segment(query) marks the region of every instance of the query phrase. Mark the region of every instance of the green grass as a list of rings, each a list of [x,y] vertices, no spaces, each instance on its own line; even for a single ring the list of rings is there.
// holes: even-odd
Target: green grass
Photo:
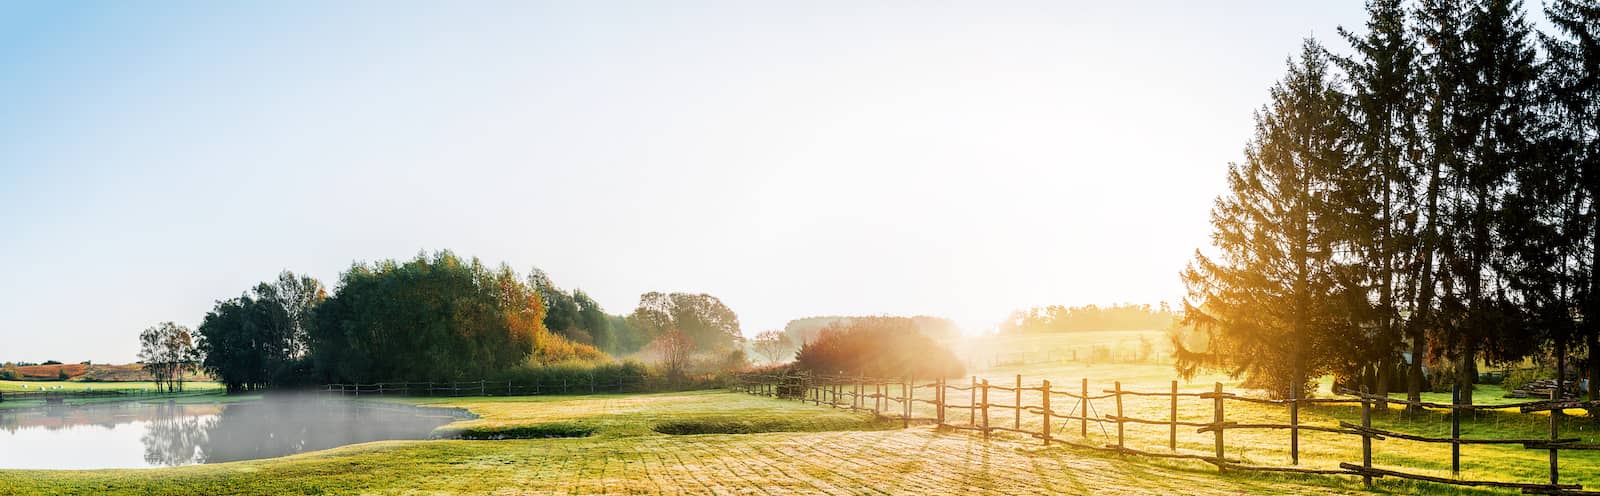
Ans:
[[[275,459],[162,469],[70,471],[0,471],[0,494],[655,494],[659,493],[720,494],[924,494],[947,493],[1008,494],[1181,494],[1350,493],[1356,486],[1349,480],[1220,474],[1203,465],[1122,460],[1096,452],[1003,439],[985,441],[973,436],[937,432],[928,425],[904,430],[846,411],[723,391],[625,396],[387,400],[407,403],[468,408],[482,416],[450,425],[450,429],[523,429],[555,425],[593,427],[591,437],[485,441],[452,440],[376,442]],[[743,434],[670,435],[655,431],[657,426],[745,421],[784,430]]]
[[[1057,445],[1045,448],[1035,439],[1000,434],[987,441],[976,435],[919,425],[903,430],[895,423],[844,410],[726,392],[692,392],[663,394],[478,398],[392,398],[360,400],[467,409],[478,416],[441,427],[435,434],[504,440],[391,441],[356,445],[283,458],[165,469],[70,471],[0,471],[0,494],[655,494],[659,493],[776,494],[1348,494],[1365,492],[1358,478],[1219,472],[1208,464],[1117,455]],[[994,384],[1011,384],[1019,373],[1029,385],[1050,378],[1057,389],[1077,390],[1080,377],[1089,377],[1092,394],[1120,380],[1126,390],[1165,391],[1174,375],[1169,364],[1054,364],[973,371]],[[1545,479],[1546,451],[1468,445],[1463,450],[1465,478],[1537,482]],[[1393,439],[1374,441],[1375,465],[1448,477],[1448,446]],[[1258,465],[1288,465],[1287,431],[1227,431],[1227,455]],[[1467,418],[1463,434],[1469,437],[1547,437],[1547,415],[1488,414]],[[1359,437],[1306,432],[1302,436],[1302,466],[1326,468],[1360,460]],[[1408,416],[1394,410],[1374,414],[1375,426],[1437,437],[1449,432],[1441,411]],[[1562,480],[1600,489],[1600,458],[1588,452],[1562,454]],[[1377,491],[1410,494],[1517,494],[1380,478]],[[1037,347],[1074,346],[1082,341],[1129,342],[1129,333],[1029,337],[1027,343],[988,342],[992,350],[1020,344]],[[1254,423],[1287,421],[1286,407],[1229,402],[1228,420]],[[1129,424],[1125,429],[1127,447],[1165,452],[1168,428]],[[1090,425],[1088,440],[1079,436],[1077,423],[1055,422],[1058,437],[1079,443],[1115,444],[1116,427]],[[1329,407],[1303,410],[1304,424],[1327,425],[1360,420],[1357,408]],[[1166,398],[1128,398],[1123,405],[1126,415],[1164,420],[1169,413]],[[1213,437],[1180,427],[1178,452],[1210,454]],[[1562,434],[1600,443],[1596,425],[1588,417],[1570,417],[1562,426]],[[1185,397],[1180,403],[1181,420],[1210,421],[1211,401]],[[1182,391],[1203,391],[1222,381],[1229,391],[1239,391],[1237,381],[1215,374],[1180,383]],[[1010,426],[1015,417],[1007,410],[995,410],[990,425]],[[1095,415],[1113,414],[1116,405],[1110,399],[1093,401]],[[1023,428],[1038,428],[1039,416],[1023,414],[1019,420]],[[1498,398],[1499,390],[1487,386],[1478,391],[1480,401]],[[1006,405],[1015,399],[997,391],[989,402]],[[1075,406],[1057,401],[1052,407],[1062,412]],[[964,420],[965,413],[951,410],[951,421]],[[1024,396],[1023,403],[1038,404],[1036,396]],[[207,401],[200,395],[180,401]]]
[[[1175,375],[1170,365],[1053,363],[978,370],[973,374],[995,385],[1013,386],[1019,373],[1028,386],[1050,378],[1053,389],[1079,391],[1082,378],[1088,378],[1090,394],[1100,394],[1120,381],[1125,391],[1168,392]],[[1538,483],[1548,481],[1548,452],[1513,446],[1465,445],[1462,449],[1462,478]],[[1450,478],[1449,444],[1389,439],[1374,441],[1374,466]],[[1462,436],[1467,438],[1536,439],[1549,437],[1549,415],[1509,412],[1464,413]],[[1227,454],[1252,464],[1286,466],[1290,465],[1289,434],[1286,430],[1234,430],[1225,432]],[[1301,432],[1301,466],[1336,469],[1339,462],[1361,462],[1360,437],[1327,433]],[[1446,411],[1432,410],[1413,415],[1394,409],[1374,412],[1373,425],[1378,428],[1434,437],[1449,437],[1449,423]],[[1566,451],[1561,454],[1562,481],[1600,489],[1600,453],[1589,451]],[[1288,423],[1288,407],[1228,402],[1224,408],[1228,420],[1244,423]],[[1128,447],[1151,451],[1168,452],[1168,426],[1126,424],[1124,442]],[[1600,443],[1600,423],[1580,410],[1567,411],[1560,426],[1561,437],[1579,437],[1586,443]],[[1301,411],[1302,424],[1336,426],[1340,421],[1360,423],[1359,406],[1312,407]],[[1056,421],[1053,427],[1067,440],[1101,445],[1116,444],[1116,425],[1098,426],[1090,422],[1087,439],[1080,435],[1080,423]],[[1171,414],[1169,398],[1124,397],[1123,408],[1127,416],[1165,421]],[[1212,455],[1215,441],[1212,433],[1197,433],[1194,427],[1179,427],[1177,452]],[[1250,393],[1239,387],[1239,380],[1209,373],[1178,384],[1181,392],[1209,391],[1220,381],[1228,392]],[[1180,398],[1179,420],[1209,422],[1212,418],[1212,403],[1210,399]],[[1503,398],[1504,390],[1495,385],[1478,385],[1475,397],[1477,404],[1503,404],[1530,400]],[[1071,334],[1026,337],[1028,347],[1062,346],[1079,338]],[[992,409],[991,424],[1011,427],[1018,419],[1008,410]],[[1111,415],[1116,411],[1114,399],[1092,400],[1090,414]],[[990,403],[1010,405],[1017,401],[1011,392],[991,390]],[[1023,428],[1036,430],[1041,426],[1039,416],[1024,414],[1020,420]],[[1449,403],[1449,393],[1425,393],[1424,401]],[[1053,410],[1072,410],[1076,402],[1057,397]],[[1327,379],[1322,379],[1317,396],[1332,397]],[[1023,404],[1039,405],[1038,392],[1023,395]],[[965,411],[951,411],[960,423],[967,421]],[[965,403],[967,398],[951,391],[951,401]],[[1105,340],[1106,336],[1087,336],[1091,340]],[[922,415],[932,415],[930,406]]]

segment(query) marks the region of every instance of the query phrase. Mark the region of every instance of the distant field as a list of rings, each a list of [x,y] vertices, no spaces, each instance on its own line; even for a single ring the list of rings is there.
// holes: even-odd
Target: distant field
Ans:
[[[153,390],[156,386],[155,382],[146,381],[112,382],[43,381],[12,381],[0,380],[0,391],[37,391],[42,388],[52,390],[73,391],[96,390],[139,390],[144,389]],[[216,382],[190,382],[186,381],[183,388],[187,391],[204,391],[219,390],[223,388],[223,384]]]
[[[143,369],[143,365],[138,363],[117,365],[72,363],[65,364],[17,366],[6,369],[23,381],[60,381],[64,373],[67,381],[100,382],[127,382],[150,381],[153,377]],[[211,378],[198,374],[190,374],[203,381],[209,381]]]

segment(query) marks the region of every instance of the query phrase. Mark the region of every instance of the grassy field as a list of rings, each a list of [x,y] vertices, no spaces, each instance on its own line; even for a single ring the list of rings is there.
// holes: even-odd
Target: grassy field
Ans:
[[[1132,363],[1036,363],[1018,366],[978,369],[973,374],[995,385],[1014,386],[1018,374],[1029,387],[1049,378],[1054,389],[1080,390],[1082,378],[1088,378],[1090,394],[1099,394],[1119,380],[1126,391],[1168,392],[1175,377],[1171,365]],[[1461,478],[1525,482],[1548,482],[1548,452],[1513,446],[1464,445]],[[1390,439],[1374,441],[1374,466],[1450,478],[1449,445]],[[1464,415],[1462,436],[1468,438],[1548,439],[1549,415],[1488,412]],[[1226,432],[1227,455],[1251,464],[1289,466],[1289,433],[1285,430],[1237,430]],[[1360,436],[1301,432],[1301,467],[1338,469],[1338,462],[1360,463]],[[1373,423],[1378,428],[1434,437],[1449,437],[1449,419],[1442,409],[1408,416],[1396,408],[1374,413]],[[1569,451],[1561,454],[1562,480],[1600,489],[1600,452]],[[1243,423],[1288,423],[1288,407],[1227,402],[1226,419]],[[1168,426],[1126,424],[1126,446],[1149,451],[1168,452]],[[1336,427],[1340,421],[1360,423],[1359,406],[1309,407],[1301,410],[1302,424]],[[990,338],[986,345],[994,349],[1068,347],[1080,336],[1063,335]],[[1080,423],[1055,421],[1056,435],[1071,441],[1101,445],[1116,444],[1116,426],[1089,424],[1088,440],[1079,435]],[[1600,443],[1600,424],[1581,410],[1570,410],[1563,417],[1560,437],[1579,437],[1586,443]],[[1171,414],[1169,398],[1124,397],[1126,416],[1165,421]],[[1214,437],[1190,427],[1179,427],[1177,452],[1209,455],[1213,453]],[[1177,384],[1182,392],[1210,391],[1218,381],[1230,392],[1249,393],[1239,388],[1239,381],[1219,374],[1207,374]],[[1211,422],[1212,404],[1210,399],[1182,398],[1179,402],[1180,421]],[[1504,391],[1495,385],[1479,385],[1476,398],[1478,404],[1498,404],[1529,401],[1503,398]],[[1101,343],[1137,341],[1136,332],[1117,333],[1085,333],[1084,341]],[[1116,404],[1111,398],[1088,402],[1090,416],[1115,414]],[[1010,427],[1019,420],[1008,410],[993,409],[991,425]],[[1015,397],[1009,392],[991,390],[990,403],[1015,404]],[[1040,426],[1039,415],[1022,414],[1020,427],[1036,431]],[[1423,400],[1448,403],[1448,394],[1427,393]],[[1037,391],[1023,394],[1023,404],[1040,405]],[[1322,381],[1316,394],[1320,397],[1332,397],[1327,379]],[[1052,409],[1084,409],[1072,402],[1062,405],[1059,396]],[[951,411],[962,423],[967,420],[965,411]],[[918,415],[933,415],[930,407]]]
[[[787,401],[723,392],[695,392],[653,395],[548,397],[527,401],[487,398],[406,401],[425,405],[464,407],[482,415],[446,428],[499,429],[560,423],[593,426],[590,437],[485,441],[448,440],[371,443],[276,459],[163,469],[75,471],[0,471],[0,494],[701,494],[922,494],[962,492],[984,494],[1064,493],[1071,494],[1347,494],[1356,490],[1347,480],[1223,475],[1193,464],[1131,463],[1097,453],[1004,440],[986,442],[972,436],[937,432],[928,425],[902,430],[863,415]],[[669,435],[656,431],[663,424],[710,425],[742,430],[743,434]]]
[[[1219,472],[1209,464],[1118,455],[1058,445],[1044,448],[1037,440],[1001,434],[987,441],[965,431],[942,431],[925,424],[903,429],[896,423],[841,409],[734,393],[710,391],[666,394],[474,398],[393,398],[364,400],[467,409],[479,417],[442,426],[437,434],[487,440],[394,441],[362,444],[283,458],[163,469],[74,471],[0,471],[0,494],[758,494],[1365,494],[1359,478]],[[1121,380],[1125,389],[1159,391],[1170,388],[1170,364],[1036,364],[973,371],[997,384],[1012,384],[1019,373],[1029,385],[1048,377],[1061,389],[1078,387],[1080,377],[1090,377],[1092,393]],[[1465,446],[1463,477],[1538,482],[1545,478],[1546,452],[1517,448]],[[1375,465],[1448,477],[1448,446],[1392,439],[1375,442]],[[1255,465],[1288,465],[1286,431],[1228,431],[1228,455]],[[1302,466],[1328,468],[1359,460],[1359,437],[1307,432],[1302,435]],[[1467,437],[1544,437],[1548,416],[1489,413],[1469,420],[1463,428]],[[1377,427],[1429,435],[1444,435],[1449,427],[1438,411],[1409,417],[1392,410],[1376,414]],[[1563,455],[1563,480],[1600,488],[1600,458],[1574,451]],[[1410,494],[1516,494],[1380,478],[1378,492]],[[1286,408],[1230,402],[1227,419],[1242,422],[1283,422]],[[1166,451],[1167,427],[1127,425],[1127,446],[1152,451]],[[1091,425],[1088,439],[1079,436],[1077,423],[1056,422],[1056,436],[1078,443],[1115,444],[1116,427]],[[1328,407],[1302,411],[1304,424],[1326,425],[1359,420],[1358,409]],[[1164,420],[1168,414],[1167,399],[1129,399],[1123,404],[1127,415]],[[1213,437],[1180,427],[1178,452],[1209,454]],[[1186,398],[1180,402],[1181,420],[1209,421],[1210,401]],[[1563,425],[1563,434],[1600,442],[1591,419],[1576,416]],[[1209,390],[1217,380],[1236,391],[1236,380],[1206,375],[1179,385],[1183,391]],[[1072,334],[1047,338],[1031,337],[1030,347],[1071,346]],[[1091,414],[1108,415],[1116,408],[1110,399],[1093,401]],[[996,410],[991,425],[1011,426],[1012,413]],[[1088,338],[1125,343],[1129,336],[1101,335]],[[1023,414],[1022,427],[1037,426],[1038,417]],[[1008,404],[1012,398],[996,392],[989,401]],[[1485,387],[1479,398],[1498,397],[1500,392]],[[993,350],[1017,343],[990,342]]]

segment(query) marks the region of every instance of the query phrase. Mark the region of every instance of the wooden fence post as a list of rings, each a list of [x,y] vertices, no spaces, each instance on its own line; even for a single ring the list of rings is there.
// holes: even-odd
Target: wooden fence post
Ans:
[[[1178,402],[1178,382],[1174,379],[1171,383],[1171,397],[1170,401],[1171,411],[1169,429],[1169,450],[1175,451],[1176,447],[1178,412],[1177,408]]]
[[[1051,442],[1050,417],[1052,412],[1050,406],[1050,380],[1044,379],[1041,387],[1042,397],[1042,406],[1043,410],[1042,417],[1042,431],[1044,443],[1048,447]]]
[[[971,376],[971,382],[969,392],[969,426],[976,426],[977,424],[976,416],[977,412],[977,380],[976,376]]]
[[[909,387],[910,383],[907,379],[903,378],[901,384],[902,394],[903,428],[908,428],[912,410],[912,399],[914,395],[913,389]]]
[[[1290,431],[1291,465],[1298,465],[1299,461],[1299,406],[1302,395],[1301,389],[1302,385],[1297,383],[1291,385],[1291,396],[1289,405],[1290,413]]]
[[[1457,441],[1460,437],[1460,415],[1459,411],[1460,395],[1459,384],[1452,384],[1451,421],[1451,440],[1452,438],[1451,450],[1452,476],[1459,476],[1460,468],[1460,445]]]
[[[937,378],[936,385],[935,405],[937,410],[936,415],[936,421],[938,426],[943,426],[945,423],[945,404],[944,400],[945,382],[945,378]]]
[[[1014,429],[1020,429],[1020,417],[1022,402],[1023,388],[1022,379],[1020,374],[1017,374],[1015,383],[1014,410]]]
[[[1120,381],[1114,381],[1114,395],[1116,407],[1116,419],[1118,435],[1117,445],[1119,457],[1123,454],[1124,446],[1124,418],[1122,392]]]
[[[1225,458],[1224,443],[1224,430],[1223,426],[1225,415],[1222,383],[1218,382],[1214,386],[1214,401],[1213,405],[1214,413],[1213,417],[1214,439],[1214,450],[1219,472],[1224,471]]]
[[[1081,389],[1081,399],[1079,411],[1080,413],[1080,436],[1087,439],[1087,419],[1089,404],[1088,386],[1087,378],[1082,378]]]
[[[1558,453],[1558,449],[1553,443],[1549,450],[1549,468],[1550,484],[1555,485],[1559,483]],[[1561,408],[1557,407],[1550,410],[1549,428],[1551,443],[1558,439],[1558,428],[1559,416],[1563,413]],[[1558,368],[1558,375],[1557,386],[1551,393],[1551,400],[1559,402],[1562,391],[1560,376],[1565,373]]]
[[[989,384],[987,379],[982,380],[982,409],[983,423],[982,423],[984,438],[988,439],[990,434],[989,423]]]
[[[873,395],[874,403],[873,407],[874,417],[877,417],[881,415],[882,397],[883,383],[879,380],[874,380],[874,393]]]
[[[1362,446],[1363,468],[1369,470],[1372,468],[1371,455],[1371,408],[1372,402],[1367,395],[1367,389],[1364,385],[1360,388],[1362,411]],[[1372,477],[1370,472],[1365,472],[1363,475],[1364,484],[1368,489],[1372,489]]]

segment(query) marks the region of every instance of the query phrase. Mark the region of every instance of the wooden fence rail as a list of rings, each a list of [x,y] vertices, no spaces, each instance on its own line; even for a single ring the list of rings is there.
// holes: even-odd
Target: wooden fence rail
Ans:
[[[1463,405],[1397,400],[1361,391],[1335,389],[1340,398],[1304,398],[1297,387],[1288,399],[1253,398],[1226,392],[1220,382],[1207,392],[1179,392],[1177,380],[1165,391],[1141,391],[1124,389],[1119,381],[1091,396],[1087,377],[1081,380],[1076,391],[1054,389],[1048,379],[1030,387],[1018,374],[1011,385],[994,384],[971,376],[964,385],[941,379],[922,384],[906,379],[898,379],[784,373],[743,375],[734,380],[733,389],[753,394],[806,401],[838,407],[872,411],[875,416],[899,419],[905,427],[914,421],[936,423],[940,428],[980,432],[986,439],[994,432],[1010,432],[1041,440],[1046,446],[1054,443],[1109,452],[1160,458],[1191,459],[1213,464],[1221,471],[1234,470],[1360,476],[1369,488],[1375,478],[1392,477],[1463,486],[1511,488],[1531,494],[1600,494],[1584,491],[1579,484],[1560,483],[1559,451],[1600,449],[1600,444],[1580,444],[1581,438],[1559,436],[1559,417],[1566,408],[1600,408],[1600,402],[1546,400],[1497,405]],[[1549,452],[1549,481],[1535,483],[1460,479],[1460,445],[1515,445]],[[1551,411],[1549,438],[1529,439],[1462,438],[1460,434],[1460,413],[1492,410]],[[1374,441],[1392,440],[1451,444],[1453,478],[1436,477],[1373,466]],[[1251,465],[1227,457],[1226,431],[1256,429],[1289,430],[1289,466]],[[1372,408],[1380,402],[1449,411],[1452,426],[1450,438],[1432,437],[1372,427]],[[1361,437],[1360,463],[1340,463],[1337,469],[1300,467],[1299,443],[1301,430]],[[1361,423],[1341,422],[1336,425],[1305,425],[1298,416],[1303,405],[1352,405],[1361,408]],[[1244,423],[1227,420],[1227,402],[1279,405],[1287,407],[1287,423]],[[1126,424],[1161,425],[1169,428],[1166,453],[1127,447]],[[1169,415],[1162,419],[1139,418],[1125,413],[1124,397],[1166,398]],[[1212,450],[1207,454],[1177,452],[1178,427],[1195,428],[1196,433],[1212,433]],[[1179,399],[1198,399],[1211,404],[1211,421],[1179,420]],[[1088,443],[1090,422],[1100,425],[1115,424],[1115,444]],[[1052,420],[1077,421],[1081,441],[1060,438],[1052,431]],[[933,406],[933,417],[917,417],[912,406],[919,402]],[[992,423],[993,410],[1009,411],[1012,423]],[[991,403],[990,391],[1013,394],[1010,402]],[[1097,412],[1093,401],[1110,399],[1113,404],[1111,412]],[[1033,430],[1022,423],[1024,415],[1039,417],[1039,430]],[[1057,397],[1074,403],[1065,411],[1051,409]],[[916,389],[933,388],[931,398],[916,398]],[[968,412],[964,424],[949,414],[950,410]],[[1024,396],[1038,397],[1038,404],[1025,403]],[[863,397],[874,402],[870,409],[864,407]],[[811,400],[829,394],[827,401]],[[892,410],[886,407],[890,402],[899,406]]]

